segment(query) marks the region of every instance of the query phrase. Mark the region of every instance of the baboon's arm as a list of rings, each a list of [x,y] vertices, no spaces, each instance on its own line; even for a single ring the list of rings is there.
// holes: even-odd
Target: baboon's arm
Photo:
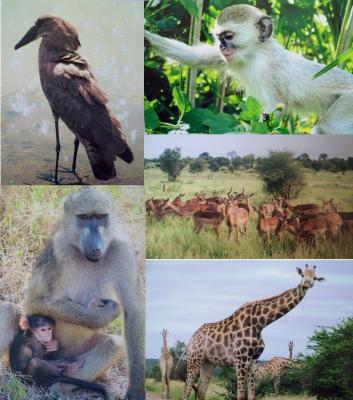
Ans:
[[[119,307],[117,303],[111,300],[105,307],[98,310],[93,310],[76,303],[69,299],[61,298],[41,297],[37,297],[31,299],[31,310],[35,310],[35,313],[49,316],[55,319],[93,329],[97,329],[105,327],[112,321],[118,317],[119,313]]]
[[[145,335],[143,290],[139,274],[135,253],[132,247],[124,242],[115,242],[114,247],[118,258],[116,288],[124,306],[124,319],[125,334],[129,364],[129,386],[127,399],[145,399],[144,380],[144,372],[145,368],[144,355],[145,351],[144,346],[144,341]]]
[[[24,303],[24,307],[26,314],[36,314],[47,315],[57,320],[61,320],[70,323],[94,329],[98,329],[106,326],[119,315],[119,306],[116,302],[111,300],[106,303],[104,307],[93,309],[83,306],[66,297],[59,298],[53,294],[53,287],[55,287],[60,276],[60,268],[58,268],[54,254],[52,241],[49,241],[46,247],[40,257],[34,269],[30,280],[25,290]]]
[[[145,31],[145,39],[147,43],[151,45],[154,50],[159,54],[165,57],[169,57],[178,62],[189,67],[208,68],[219,70],[223,70],[226,66],[226,62],[217,48],[207,44],[201,44],[197,46],[191,46],[173,39],[167,38]]]

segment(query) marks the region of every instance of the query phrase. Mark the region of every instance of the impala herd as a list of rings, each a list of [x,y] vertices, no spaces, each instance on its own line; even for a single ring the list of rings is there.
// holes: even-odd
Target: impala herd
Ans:
[[[257,230],[261,236],[266,235],[269,242],[272,236],[281,237],[284,231],[288,231],[295,236],[296,240],[301,243],[316,244],[319,238],[336,238],[341,233],[353,235],[353,212],[338,212],[338,204],[334,204],[334,200],[323,201],[322,206],[314,203],[292,205],[287,199],[278,197],[269,202],[256,207],[250,203],[255,194],[245,194],[243,189],[242,193],[232,192],[232,188],[225,197],[218,196],[208,197],[203,193],[196,193],[194,197],[184,201],[185,194],[181,193],[173,200],[165,199],[149,199],[145,202],[147,215],[153,214],[160,220],[171,214],[186,218],[193,218],[195,231],[198,235],[206,225],[213,227],[219,239],[221,227],[224,221],[228,228],[228,239],[235,230],[236,240],[239,244],[242,233],[246,238],[250,214],[254,212],[258,214]]]

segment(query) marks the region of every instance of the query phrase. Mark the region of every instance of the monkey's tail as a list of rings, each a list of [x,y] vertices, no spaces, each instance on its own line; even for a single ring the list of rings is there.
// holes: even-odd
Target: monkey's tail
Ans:
[[[57,381],[62,383],[73,384],[82,388],[90,390],[95,391],[103,395],[104,399],[106,400],[110,399],[107,391],[104,387],[103,385],[91,382],[90,382],[75,378],[64,375],[62,375],[58,377]]]

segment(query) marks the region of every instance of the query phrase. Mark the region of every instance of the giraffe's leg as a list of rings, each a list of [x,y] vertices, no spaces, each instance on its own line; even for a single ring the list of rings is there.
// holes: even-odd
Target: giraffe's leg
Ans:
[[[236,368],[237,388],[237,400],[246,400],[246,379],[247,373],[246,364],[239,359],[236,363]]]
[[[166,398],[169,399],[170,397],[170,374],[169,372],[166,376],[166,381],[167,391]]]
[[[183,400],[188,400],[196,378],[199,373],[201,364],[201,359],[197,358],[193,359],[188,359],[187,362],[187,375],[184,390]]]
[[[274,384],[275,396],[279,396],[280,381],[280,377],[278,374],[276,377],[275,375]]]
[[[255,389],[256,385],[255,380],[255,374],[256,360],[252,360],[249,367],[248,371],[247,382],[247,386],[248,400],[255,400]]]
[[[165,382],[164,375],[162,375],[162,396],[160,397],[165,398]]]
[[[212,377],[214,368],[212,364],[206,362],[201,365],[200,374],[200,378],[198,386],[197,393],[198,400],[205,400],[206,398],[206,394],[207,390],[210,380]]]

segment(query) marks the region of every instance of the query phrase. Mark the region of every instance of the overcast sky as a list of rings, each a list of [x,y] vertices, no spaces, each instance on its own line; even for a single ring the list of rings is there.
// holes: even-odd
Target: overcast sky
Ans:
[[[146,352],[147,358],[159,358],[162,344],[161,330],[166,327],[170,333],[168,337],[169,346],[173,346],[177,340],[188,342],[194,331],[204,323],[217,321],[229,316],[245,302],[273,296],[297,285],[301,278],[296,272],[296,267],[303,267],[308,261],[300,260],[146,260],[146,279],[147,285],[146,296],[147,324]],[[317,275],[325,277],[326,282],[317,282],[300,303],[286,315],[264,329],[263,334],[266,347],[261,357],[262,360],[267,360],[274,356],[288,356],[288,341],[293,340],[295,344],[294,353],[305,352],[309,337],[320,326],[334,326],[343,318],[353,315],[353,260],[311,260],[310,265],[317,265]]]
[[[224,156],[230,151],[235,151],[241,156],[252,154],[259,156],[267,155],[270,150],[289,150],[298,155],[303,153],[307,153],[312,157],[317,158],[320,153],[326,153],[330,156],[348,157],[353,155],[353,136],[340,136],[338,141],[336,136],[330,136],[278,135],[213,135],[179,135],[172,134],[168,135],[145,135],[145,158],[153,158],[157,157],[167,148],[182,147],[182,157],[190,156],[193,157],[197,156],[203,152],[208,152],[213,156]]]

